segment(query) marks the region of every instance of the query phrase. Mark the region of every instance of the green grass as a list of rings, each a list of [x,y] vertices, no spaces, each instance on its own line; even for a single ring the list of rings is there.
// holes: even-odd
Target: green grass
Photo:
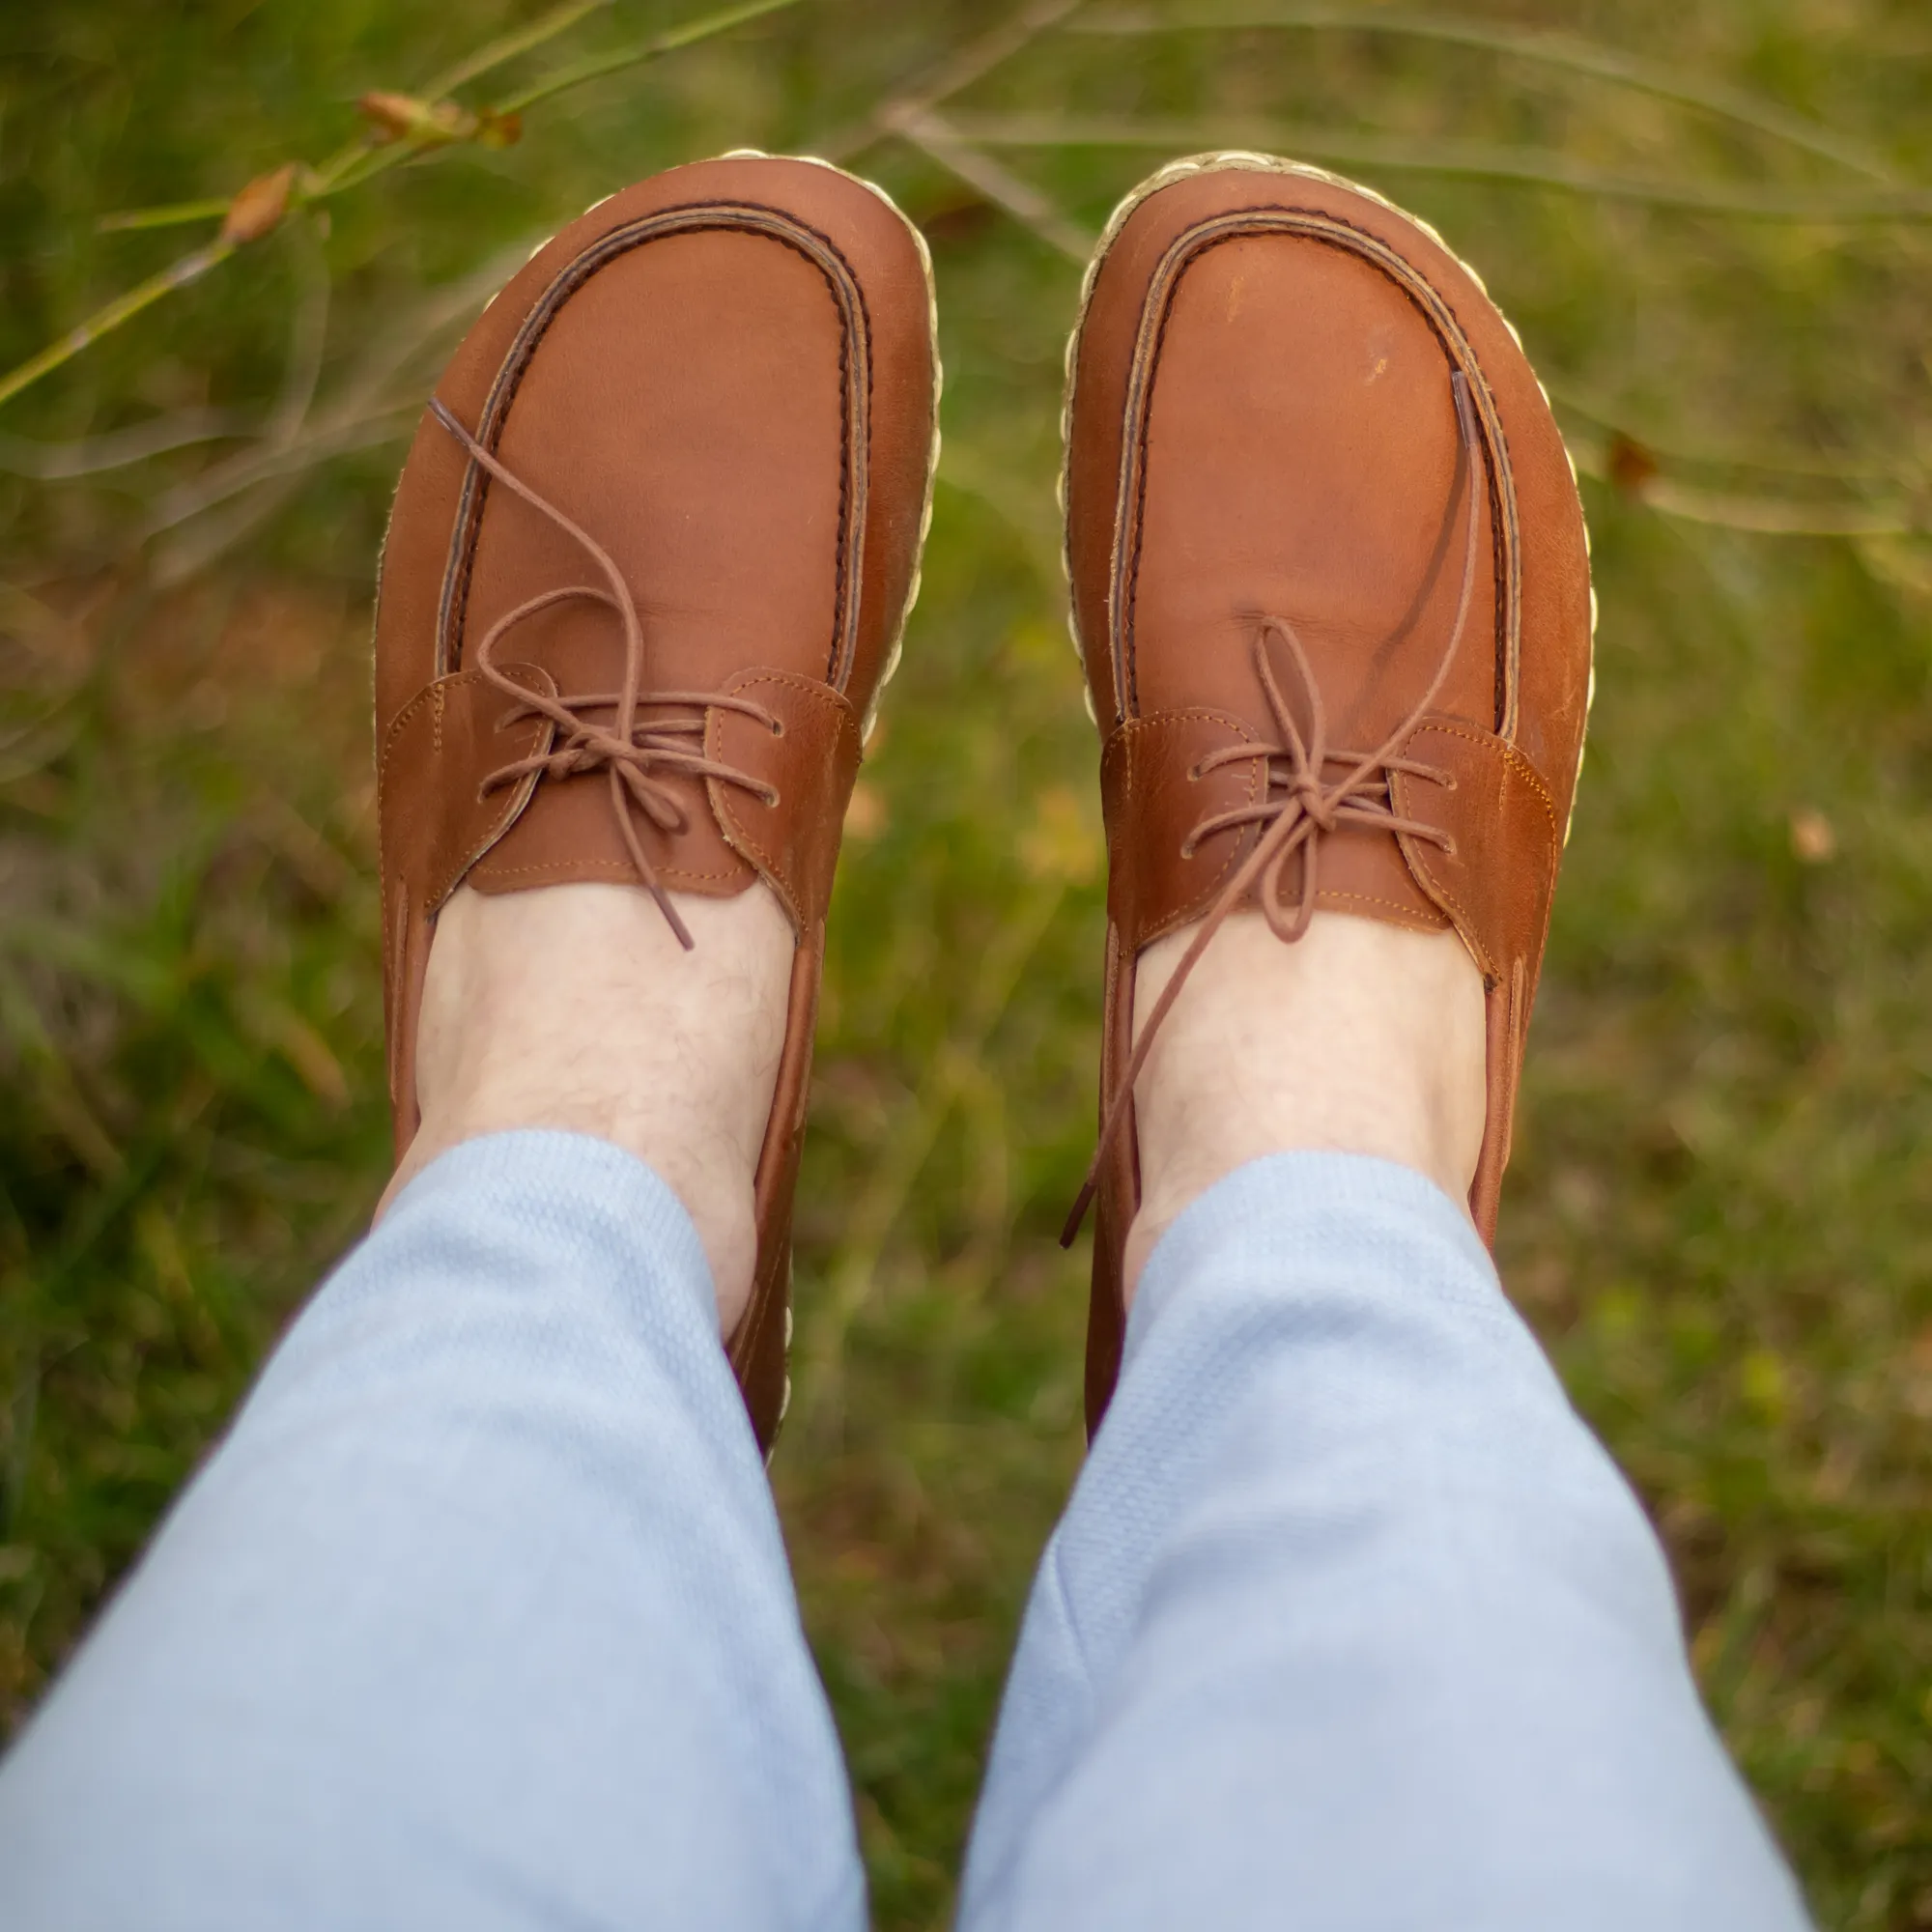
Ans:
[[[1932,553],[1921,536],[1765,537],[1681,517],[1923,525],[1932,459],[1926,227],[1735,221],[1455,175],[1358,166],[1478,263],[1548,378],[1586,470],[1609,464],[1607,418],[1663,466],[1646,494],[1585,479],[1603,607],[1599,702],[1530,1060],[1500,1251],[1506,1280],[1652,1508],[1675,1559],[1702,1685],[1830,1928],[1932,1928]],[[385,1172],[365,694],[373,552],[399,451],[390,440],[212,500],[233,441],[70,483],[0,477],[0,1726],[21,1718],[232,1407],[280,1321],[360,1225]],[[928,228],[941,281],[948,440],[925,587],[840,875],[800,1220],[798,1404],[775,1469],[809,1621],[850,1749],[881,1925],[940,1924],[1029,1567],[1076,1465],[1084,1263],[1052,1239],[1090,1150],[1102,906],[1093,738],[1064,632],[1053,494],[1061,354],[1077,266],[900,141],[855,151]],[[533,111],[522,145],[399,170],[242,255],[0,412],[0,465],[35,465],[30,447],[195,411],[296,421],[318,341],[317,420],[350,438],[380,404],[415,401],[482,291],[462,286],[624,179],[732,144],[823,147],[987,22],[982,5],[809,0],[792,12]],[[246,0],[168,11],[79,0],[0,21],[0,359],[10,366],[200,235],[94,233],[103,212],[228,193],[257,172],[337,146],[361,90],[413,85],[527,10]],[[1255,29],[1130,38],[1055,33],[974,87],[957,112],[1313,129],[1562,156],[1600,174],[1801,194],[1872,188],[1858,172],[1677,100],[1515,54],[1392,35]],[[1856,138],[1903,182],[1932,182],[1932,37],[1917,5],[1873,0],[1486,5],[1492,27],[1554,27],[1646,56],[1679,85],[1741,88]],[[1047,147],[997,156],[1088,233],[1162,150]],[[504,78],[622,45],[699,10],[628,0]]]

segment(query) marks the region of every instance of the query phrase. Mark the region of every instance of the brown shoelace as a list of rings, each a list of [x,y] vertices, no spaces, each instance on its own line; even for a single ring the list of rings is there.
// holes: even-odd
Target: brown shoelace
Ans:
[[[1442,830],[1394,811],[1391,776],[1402,772],[1453,787],[1453,774],[1399,756],[1399,749],[1427,715],[1447,677],[1461,641],[1471,600],[1479,526],[1476,488],[1480,440],[1467,382],[1460,369],[1451,375],[1467,494],[1466,537],[1457,611],[1447,643],[1427,688],[1398,726],[1371,753],[1329,749],[1323,700],[1303,644],[1287,617],[1264,616],[1254,641],[1255,666],[1281,740],[1277,744],[1236,743],[1208,754],[1193,768],[1196,779],[1228,764],[1266,758],[1267,795],[1251,805],[1206,816],[1189,833],[1180,854],[1190,859],[1202,841],[1217,833],[1256,824],[1264,828],[1253,849],[1209,907],[1137,1037],[1129,1062],[1104,1119],[1093,1162],[1062,1234],[1062,1246],[1070,1246],[1097,1189],[1102,1164],[1127,1119],[1135,1085],[1155,1037],[1210,941],[1252,887],[1270,930],[1285,944],[1302,938],[1316,911],[1321,844],[1330,835],[1350,827],[1425,839],[1454,855],[1454,839]],[[1309,705],[1310,728],[1304,735],[1275,674],[1267,649],[1270,637],[1285,643]],[[1292,907],[1284,902],[1283,883],[1289,861],[1301,853],[1300,890]],[[1338,781],[1324,781],[1330,765],[1348,768]]]
[[[689,830],[689,813],[663,773],[735,785],[775,807],[777,788],[735,767],[707,757],[694,740],[702,740],[709,710],[732,710],[762,724],[776,736],[783,735],[783,723],[769,710],[745,698],[719,694],[642,691],[644,648],[641,623],[624,576],[609,554],[573,520],[523,482],[477,441],[440,399],[431,399],[430,411],[475,463],[573,538],[589,555],[609,582],[609,591],[586,584],[556,587],[530,598],[497,619],[475,648],[472,663],[488,683],[515,701],[503,724],[537,715],[550,719],[562,737],[550,752],[504,765],[482,781],[484,795],[535,774],[557,779],[607,771],[612,809],[624,844],[642,883],[686,952],[695,942],[643,848],[631,813],[634,805],[663,833],[677,835]],[[496,667],[493,656],[497,642],[517,624],[554,605],[573,599],[588,599],[615,611],[623,628],[625,654],[621,687],[617,692],[554,696],[518,685]],[[639,714],[663,710],[693,714],[645,720]],[[587,713],[613,712],[609,725],[593,723]]]

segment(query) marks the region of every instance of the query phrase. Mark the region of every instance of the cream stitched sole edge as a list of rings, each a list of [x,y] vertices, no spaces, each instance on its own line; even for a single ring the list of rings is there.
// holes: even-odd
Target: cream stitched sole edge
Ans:
[[[1062,424],[1063,458],[1057,496],[1063,522],[1062,566],[1069,593],[1067,626],[1073,648],[1082,665],[1083,700],[1089,717],[1099,730],[1096,702],[1086,670],[1086,654],[1071,595],[1072,573],[1066,514],[1071,458],[1070,442],[1078,350],[1103,263],[1130,217],[1152,195],[1178,181],[1202,173],[1239,171],[1293,176],[1343,188],[1375,203],[1417,230],[1455,260],[1494,310],[1527,362],[1520,332],[1492,299],[1479,271],[1451,248],[1436,229],[1371,187],[1329,170],[1252,151],[1231,150],[1206,153],[1171,161],[1131,190],[1113,210],[1084,273],[1076,320],[1066,345]],[[1598,602],[1593,580],[1590,586],[1590,652],[1583,737],[1578,746],[1577,778],[1579,786],[1596,687],[1596,640]],[[1576,461],[1563,441],[1583,531],[1586,562],[1590,554],[1590,533],[1581,501]],[[1562,840],[1567,848],[1574,817],[1577,791],[1575,786]],[[1532,367],[1531,373],[1547,408],[1550,408],[1548,394]]]

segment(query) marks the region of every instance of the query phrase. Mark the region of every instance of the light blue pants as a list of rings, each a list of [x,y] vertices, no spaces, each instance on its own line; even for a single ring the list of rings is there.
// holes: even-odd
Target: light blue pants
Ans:
[[[349,1928],[856,1928],[866,1913],[852,1813],[833,1725],[804,1640],[760,1461],[717,1342],[706,1264],[689,1220],[654,1174],[599,1141],[529,1132],[472,1142],[427,1169],[296,1322],[238,1420],[0,1772],[0,1925],[12,1932],[349,1932]],[[1418,1176],[1370,1159],[1297,1154],[1250,1165],[1190,1208],[1152,1258],[1134,1312],[1122,1388],[1040,1571],[1006,1702],[965,1880],[962,1924],[980,1928],[1404,1928],[1404,1932],[1727,1932],[1805,1924],[1792,1883],[1697,1704],[1665,1568],[1639,1507],[1573,1412],[1459,1212]]]

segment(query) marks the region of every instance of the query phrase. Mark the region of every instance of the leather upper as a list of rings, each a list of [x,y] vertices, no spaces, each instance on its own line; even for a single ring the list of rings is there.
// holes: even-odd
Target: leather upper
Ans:
[[[759,1179],[760,1257],[752,1313],[732,1350],[764,1437],[781,1402],[782,1338],[774,1339],[789,1268],[789,1192],[804,1102],[824,917],[866,723],[898,650],[929,506],[937,383],[928,276],[918,236],[881,194],[820,164],[743,156],[675,169],[605,200],[539,249],[491,304],[450,361],[410,451],[385,541],[376,636],[377,741],[392,1098],[400,1148],[415,1131],[414,1023],[437,910],[461,882],[490,894],[593,879],[728,897],[765,880],[801,939],[784,1060]],[[635,670],[635,724],[616,724]]]
[[[1476,279],[1430,232],[1370,194],[1316,171],[1231,156],[1170,170],[1119,215],[1096,262],[1070,365],[1066,482],[1068,559],[1078,638],[1103,737],[1102,782],[1110,859],[1110,956],[1102,1110],[1128,1109],[1129,1128],[1102,1145],[1089,1396],[1095,1421],[1118,1366],[1122,1247],[1139,1199],[1131,1128],[1132,961],[1150,941],[1258,891],[1235,878],[1274,838],[1278,893],[1293,902],[1315,864],[1313,906],[1460,934],[1484,974],[1490,1001],[1490,1111],[1471,1211],[1492,1235],[1520,1056],[1581,750],[1589,693],[1592,608],[1582,514],[1563,442],[1520,344]],[[1338,809],[1344,782],[1379,750],[1387,755]]]

